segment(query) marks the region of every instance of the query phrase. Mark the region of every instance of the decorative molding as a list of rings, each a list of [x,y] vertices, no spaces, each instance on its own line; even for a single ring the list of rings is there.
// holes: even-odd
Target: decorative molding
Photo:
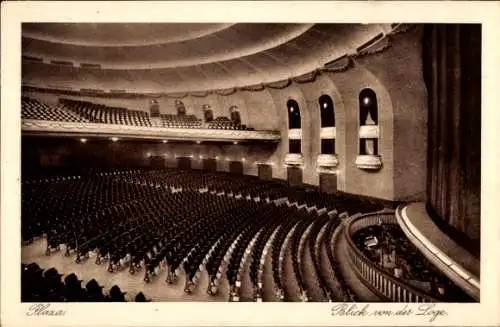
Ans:
[[[348,55],[347,54],[337,59],[326,64],[321,68],[320,69],[321,71],[330,72],[343,72],[347,70],[353,66],[353,62],[352,58]]]
[[[305,84],[314,82],[316,80],[317,76],[321,74],[321,71],[319,70],[315,70],[313,71],[308,73],[292,78],[293,82],[300,84]]]
[[[359,131],[359,138],[369,138],[367,139],[379,138],[379,126],[377,125],[363,125],[365,126],[360,126]]]
[[[265,86],[274,89],[282,89],[286,88],[292,84],[292,79],[285,79],[287,80],[278,81],[270,83],[265,84]]]
[[[244,91],[255,92],[261,91],[265,89],[265,85],[262,83],[259,84],[246,86],[244,87],[239,88]]]
[[[359,50],[354,56],[356,58],[364,57],[370,55],[376,54],[384,51],[387,49],[392,45],[390,37],[384,36],[384,37],[370,45]]]
[[[302,130],[300,129],[289,129],[288,132],[288,139],[295,140],[301,140],[302,138]]]
[[[320,131],[320,138],[323,139],[336,139],[336,127],[322,127]]]
[[[317,162],[318,172],[329,173],[333,173],[337,170],[335,168],[337,167],[339,163],[338,156],[335,154],[319,154],[317,158]]]
[[[294,167],[298,166],[302,166],[304,163],[304,158],[302,154],[300,153],[287,153],[285,156],[284,162],[286,166],[292,166]]]
[[[392,29],[389,34],[390,35],[395,35],[408,32],[409,31],[415,27],[415,25],[414,24],[400,23],[398,24],[391,24]]]
[[[360,169],[367,170],[378,170],[382,167],[382,163],[381,156],[379,155],[358,155],[355,162],[356,166]]]
[[[228,88],[230,89],[226,89],[214,90],[215,94],[223,96],[228,96],[233,94],[237,92],[237,88]]]
[[[277,131],[258,131],[236,130],[223,130],[199,128],[194,129],[180,128],[146,127],[115,124],[109,124],[73,122],[59,122],[39,120],[32,120],[24,119],[22,122],[22,132],[35,132],[41,134],[45,133],[68,134],[89,134],[98,136],[103,135],[110,136],[108,135],[130,137],[148,137],[161,139],[194,140],[233,141],[234,140],[243,141],[247,140],[276,141],[280,141],[280,133]]]

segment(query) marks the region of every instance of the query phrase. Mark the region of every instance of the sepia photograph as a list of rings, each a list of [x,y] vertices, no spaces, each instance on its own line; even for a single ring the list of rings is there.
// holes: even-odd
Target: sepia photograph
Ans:
[[[244,19],[184,21],[176,21],[36,20],[19,22],[19,96],[9,115],[18,115],[17,216],[19,248],[12,246],[20,262],[8,263],[17,281],[18,300],[28,318],[66,316],[69,303],[165,303],[188,304],[221,302],[324,303],[325,317],[371,317],[424,316],[428,324],[449,318],[451,313],[439,304],[477,305],[486,303],[483,262],[494,258],[485,256],[482,149],[484,93],[484,22],[406,21],[395,16],[378,22],[355,21],[248,21]],[[388,310],[370,305],[397,305]],[[2,167],[2,181],[9,172]],[[7,157],[2,145],[2,161]]]

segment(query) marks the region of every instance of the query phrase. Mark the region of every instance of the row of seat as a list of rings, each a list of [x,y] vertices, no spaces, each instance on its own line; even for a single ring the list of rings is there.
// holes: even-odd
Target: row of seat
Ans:
[[[246,130],[248,129],[246,125],[231,120],[227,117],[223,116],[220,116],[209,122],[208,123],[208,128],[217,129],[241,130]]]
[[[95,264],[107,263],[107,269],[110,273],[127,267],[132,275],[144,268],[144,282],[150,282],[166,265],[167,269],[167,283],[175,283],[180,273],[184,272],[186,276],[185,292],[191,294],[195,289],[202,273],[209,274],[208,294],[216,295],[220,284],[226,279],[230,287],[232,300],[238,300],[243,271],[247,265],[256,301],[262,298],[263,260],[271,247],[272,276],[277,289],[276,294],[284,299],[282,261],[284,250],[291,244],[295,276],[302,290],[306,289],[301,270],[306,241],[316,237],[316,224],[321,227],[330,216],[307,208],[275,203],[268,198],[264,201],[250,195],[266,194],[266,186],[270,189],[269,195],[287,194],[286,185],[242,176],[235,176],[237,188],[223,191],[227,181],[226,174],[163,170],[159,171],[127,170],[89,172],[75,176],[56,176],[40,178],[22,183],[22,234],[25,241],[46,233],[48,245],[47,251],[49,255],[63,243],[67,247],[66,256],[76,251],[76,261],[83,264],[89,264],[90,253],[95,252]],[[355,211],[360,202],[346,200],[337,202],[344,207],[338,210]]]
[[[125,295],[117,284],[112,286],[107,294],[103,292],[103,287],[94,278],[86,283],[85,287],[82,287],[82,282],[74,272],[66,275],[62,281],[62,275],[53,267],[46,270],[42,269],[35,263],[29,264],[21,264],[21,298],[22,302],[126,302]],[[135,302],[146,302],[148,301],[142,292],[138,292],[135,297]]]
[[[45,120],[56,121],[79,122],[88,122],[88,120],[61,107],[54,107],[39,101],[39,100],[23,96],[21,100],[21,119]]]
[[[386,270],[390,273],[410,284],[425,293],[444,301],[465,302],[473,300],[429,262],[415,246],[408,239],[399,225],[395,224],[381,224],[359,229],[352,237],[355,245],[375,264]],[[376,240],[375,244],[366,244],[367,239]]]
[[[165,114],[161,114],[160,117],[163,127],[170,128],[202,128],[202,120],[197,118],[195,115],[181,115]]]
[[[121,107],[115,107],[98,104],[86,101],[81,101],[61,98],[59,101],[62,106],[69,111],[71,111],[87,119],[91,122],[109,124],[114,124],[151,127],[152,125],[149,116],[146,112],[139,110],[132,110]]]
[[[153,127],[150,115],[146,111],[140,110],[134,110],[122,107],[111,106],[80,100],[60,98],[58,106],[51,105],[35,99],[23,96],[22,99],[22,119],[33,119],[55,121],[82,122],[88,122],[108,124],[116,124],[132,126]],[[233,130],[253,130],[245,125],[231,120],[227,117],[219,117],[205,124],[198,118],[194,115],[184,115],[160,114],[161,127],[170,128],[203,128]]]

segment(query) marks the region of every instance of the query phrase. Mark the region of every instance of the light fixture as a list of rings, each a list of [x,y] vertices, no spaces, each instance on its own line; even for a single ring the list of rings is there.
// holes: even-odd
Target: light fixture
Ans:
[[[245,162],[246,161],[245,157],[242,157],[241,160],[243,162]]]
[[[111,137],[111,141],[116,142],[118,141],[118,137]]]
[[[81,138],[80,141],[82,143],[86,143],[87,141],[87,139],[85,138]]]
[[[201,144],[201,141],[196,141],[197,144]]]
[[[323,108],[325,108],[325,110],[328,106],[326,102],[323,103]]]
[[[194,155],[191,154],[189,157],[190,158],[194,158]]]
[[[167,140],[163,140],[162,143],[167,143],[169,141]]]
[[[370,103],[370,99],[367,97],[366,96],[363,100],[363,102],[366,106],[367,105]]]
[[[236,145],[238,144],[238,141],[234,141],[233,144]]]

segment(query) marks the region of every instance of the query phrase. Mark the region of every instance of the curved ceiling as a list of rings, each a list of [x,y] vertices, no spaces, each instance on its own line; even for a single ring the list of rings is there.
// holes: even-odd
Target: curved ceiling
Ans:
[[[374,39],[391,31],[391,24],[292,24],[258,23],[218,24],[165,23],[145,24],[140,23],[128,24],[115,23],[101,24],[76,23],[72,24],[50,23],[23,23],[22,38],[22,56],[33,60],[23,60],[23,83],[31,85],[78,89],[82,88],[107,90],[115,89],[138,93],[168,93],[220,89],[274,82],[308,73],[343,55],[356,53],[359,47]]]
[[[112,47],[143,46],[166,43],[179,42],[197,38],[223,30],[234,24],[178,23],[163,24],[159,23],[43,23],[23,23],[22,30],[23,37],[28,37],[49,42],[94,47]]]

